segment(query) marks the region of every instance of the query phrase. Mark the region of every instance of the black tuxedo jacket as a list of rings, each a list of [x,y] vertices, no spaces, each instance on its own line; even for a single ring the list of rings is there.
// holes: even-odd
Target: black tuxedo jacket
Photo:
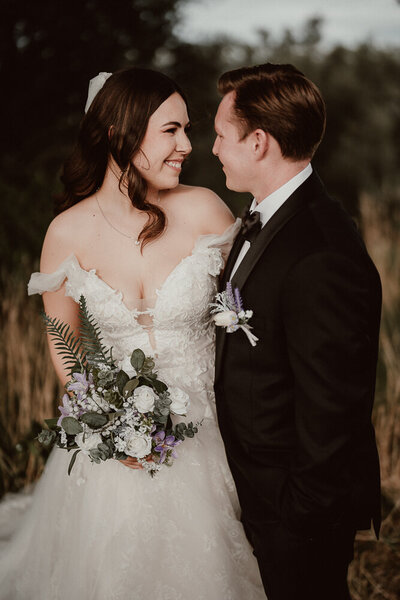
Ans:
[[[322,528],[344,522],[357,529],[369,528],[373,518],[376,532],[380,523],[380,492],[379,465],[371,414],[374,396],[381,304],[381,288],[379,276],[352,221],[339,204],[328,196],[315,171],[289,198],[262,229],[234,275],[232,284],[240,289],[245,309],[255,311],[250,323],[259,341],[253,348],[243,332],[225,333],[225,328],[217,327],[216,390],[218,420],[241,503],[244,521],[259,522],[277,519],[298,535],[312,536]],[[229,257],[221,287],[225,285],[243,242],[239,233]]]

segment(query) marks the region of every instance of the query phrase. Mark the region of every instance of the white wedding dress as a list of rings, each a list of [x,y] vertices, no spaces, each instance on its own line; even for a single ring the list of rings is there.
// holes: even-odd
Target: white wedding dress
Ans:
[[[198,434],[177,448],[178,456],[172,468],[164,467],[153,479],[144,471],[132,470],[113,460],[96,465],[80,452],[70,477],[67,473],[70,454],[56,447],[51,454],[43,474],[35,489],[30,507],[25,512],[12,539],[4,543],[0,561],[0,600],[265,600],[257,564],[239,519],[240,512],[234,484],[227,465],[223,444],[217,426],[213,392],[214,330],[210,320],[209,305],[216,291],[216,280],[223,266],[223,250],[230,246],[239,226],[237,222],[221,236],[211,235],[199,237],[191,255],[177,265],[159,290],[153,306],[144,310],[130,309],[125,305],[121,294],[98,277],[95,270],[84,271],[74,255],[65,260],[54,274],[33,274],[29,286],[29,294],[56,290],[65,282],[66,294],[78,301],[82,293],[102,332],[104,344],[113,347],[114,358],[122,362],[137,347],[154,357],[159,377],[169,385],[183,388],[190,396],[190,409],[186,421],[204,420]],[[11,514],[14,497],[0,505],[0,524],[2,514]],[[21,504],[28,500],[21,495]]]

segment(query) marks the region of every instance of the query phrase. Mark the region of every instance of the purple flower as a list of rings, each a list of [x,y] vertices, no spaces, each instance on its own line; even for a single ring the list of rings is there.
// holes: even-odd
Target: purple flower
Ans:
[[[67,385],[67,389],[74,392],[79,400],[81,400],[84,393],[86,393],[89,387],[93,382],[93,378],[90,372],[88,379],[86,376],[86,372],[83,373],[73,373],[73,377],[75,381]]]
[[[237,312],[239,312],[243,311],[243,308],[241,296],[238,288],[236,287],[234,291],[236,308],[237,308]]]
[[[153,435],[153,439],[157,445],[153,450],[160,453],[160,463],[164,462],[166,458],[168,453],[175,459],[177,455],[174,448],[181,443],[181,440],[176,440],[173,435],[166,436],[165,431],[161,431]]]
[[[63,399],[62,397],[63,406],[58,407],[61,413],[61,415],[58,420],[57,423],[58,426],[61,426],[61,423],[64,417],[73,416],[74,416],[73,409],[68,394],[64,394]]]
[[[235,310],[236,306],[235,299],[233,293],[232,285],[231,282],[227,282],[226,287],[226,294],[228,302],[229,305],[231,310]]]

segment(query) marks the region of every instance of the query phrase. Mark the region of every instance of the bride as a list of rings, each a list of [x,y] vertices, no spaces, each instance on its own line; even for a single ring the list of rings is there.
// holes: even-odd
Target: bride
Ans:
[[[0,559],[0,600],[21,600],[220,600],[265,599],[256,561],[239,519],[239,505],[216,422],[213,391],[214,333],[208,306],[216,291],[217,279],[239,226],[221,199],[208,190],[178,184],[182,164],[192,150],[187,134],[189,122],[184,95],[172,80],[152,70],[132,68],[111,75],[102,73],[92,83],[76,150],[66,163],[63,176],[65,191],[58,205],[60,213],[50,225],[43,245],[40,272],[32,275],[28,293],[42,293],[46,312],[78,329],[78,303],[82,294],[102,331],[104,344],[113,348],[114,358],[122,365],[137,346],[154,358],[160,379],[190,394],[189,421],[204,420],[198,434],[178,449],[179,456],[171,468],[164,468],[152,479],[134,459],[93,464],[81,452],[69,477],[67,471],[70,455],[56,447],[35,490],[33,501],[11,541],[6,544]],[[63,385],[69,377],[50,339],[51,358]]]

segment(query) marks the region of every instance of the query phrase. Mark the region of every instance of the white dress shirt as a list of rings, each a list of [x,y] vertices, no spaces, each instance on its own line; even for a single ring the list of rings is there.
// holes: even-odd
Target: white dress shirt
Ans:
[[[312,167],[310,162],[304,169],[268,196],[258,204],[254,198],[250,207],[250,212],[257,211],[260,213],[260,217],[261,227],[264,227],[265,225],[275,213],[293,193],[312,173]],[[249,249],[251,244],[248,240],[245,240],[230,275],[230,280],[232,278]]]

